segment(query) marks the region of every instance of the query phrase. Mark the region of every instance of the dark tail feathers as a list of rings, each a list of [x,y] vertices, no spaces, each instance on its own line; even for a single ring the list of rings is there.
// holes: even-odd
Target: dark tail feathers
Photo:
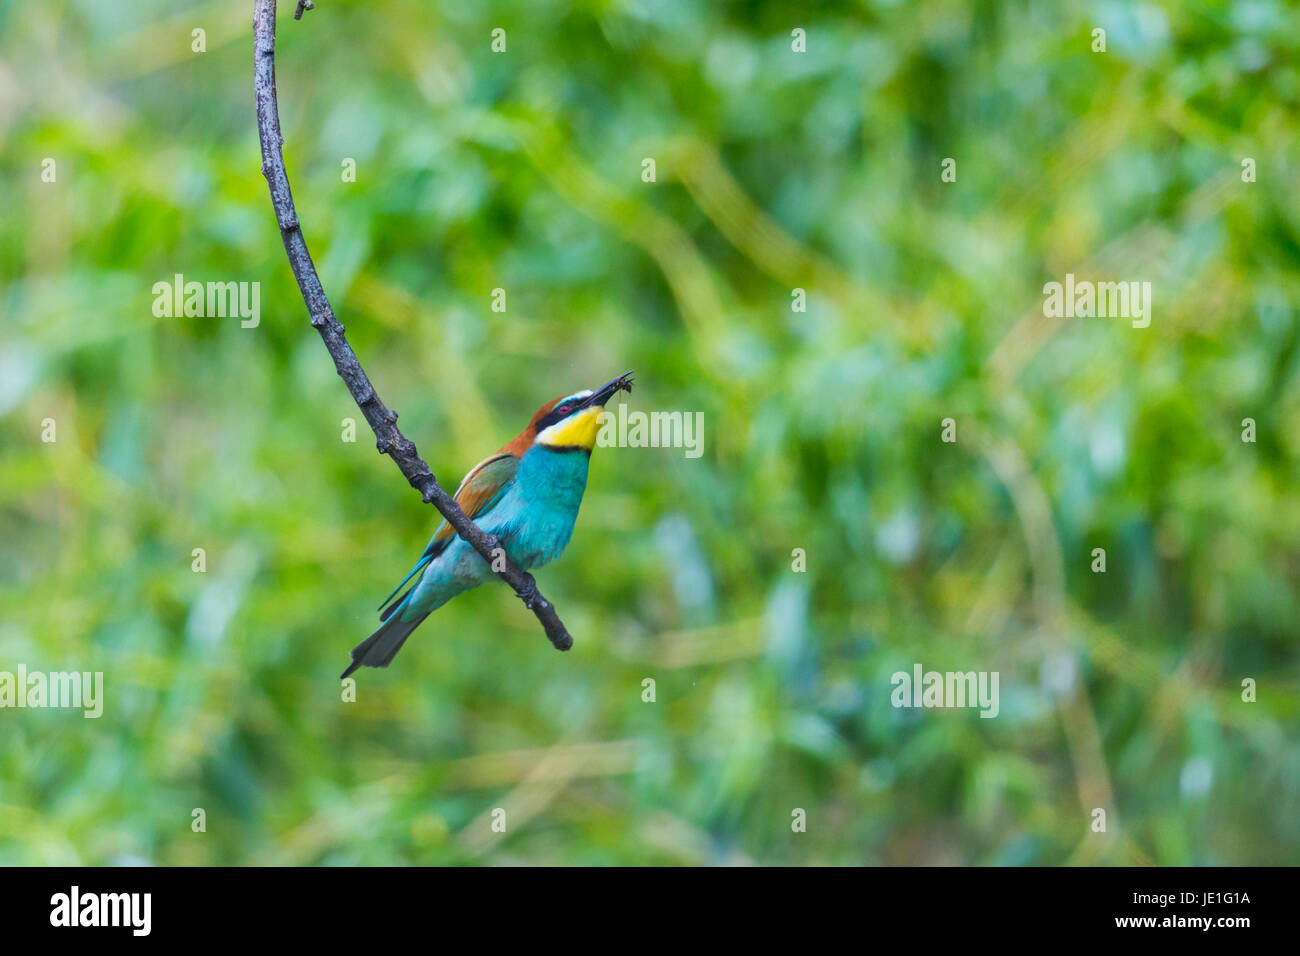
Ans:
[[[401,603],[389,609],[390,615],[376,631],[351,650],[352,662],[339,678],[344,680],[361,666],[386,668],[411,634],[429,614],[418,615],[409,620],[402,620]]]

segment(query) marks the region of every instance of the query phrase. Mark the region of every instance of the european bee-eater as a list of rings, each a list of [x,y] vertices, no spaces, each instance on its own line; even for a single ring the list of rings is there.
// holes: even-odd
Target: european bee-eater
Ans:
[[[522,433],[471,469],[453,496],[462,509],[486,534],[499,536],[509,560],[525,571],[558,558],[570,540],[587,481],[589,460],[598,432],[597,419],[606,402],[620,390],[632,391],[632,372],[617,377],[596,390],[585,390],[547,402],[538,410]],[[387,667],[409,636],[428,615],[454,597],[492,577],[494,573],[479,553],[443,520],[413,569],[380,606],[382,626],[351,650],[352,662],[341,676],[345,678],[361,666]],[[398,598],[398,593],[414,577],[416,583]]]

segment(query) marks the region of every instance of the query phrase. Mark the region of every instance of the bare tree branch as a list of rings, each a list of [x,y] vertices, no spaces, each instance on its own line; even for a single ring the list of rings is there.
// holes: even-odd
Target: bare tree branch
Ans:
[[[286,252],[313,325],[320,335],[348,389],[375,434],[380,453],[389,455],[426,503],[432,503],[448,522],[491,565],[497,555],[504,559],[501,540],[480,530],[438,483],[414,444],[396,428],[397,414],[383,404],[345,337],[345,328],[336,317],[327,298],[306,245],[294,205],[284,162],[276,92],[274,59],[277,0],[256,0],[254,23],[255,59],[255,97],[263,167]],[[534,577],[505,559],[506,569],[497,573],[536,615],[552,644],[559,650],[568,650],[574,642],[552,605],[538,591]],[[312,7],[310,2],[299,1],[297,15]]]

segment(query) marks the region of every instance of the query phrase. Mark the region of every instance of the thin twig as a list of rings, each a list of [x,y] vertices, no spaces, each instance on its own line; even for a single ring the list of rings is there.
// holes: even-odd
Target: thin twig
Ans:
[[[455,500],[442,489],[414,444],[396,428],[397,413],[384,406],[345,336],[345,328],[336,317],[327,298],[306,245],[294,205],[284,162],[276,93],[274,59],[276,16],[276,0],[256,0],[254,23],[255,57],[255,93],[263,172],[267,181],[286,252],[314,327],[320,335],[350,393],[375,434],[379,452],[390,456],[426,503],[432,503],[447,521],[490,565],[502,558],[506,567],[497,573],[536,615],[552,644],[559,650],[568,650],[574,642],[552,605],[539,593],[532,575],[520,569],[505,556],[500,539],[484,532],[466,516]],[[299,14],[312,4],[299,2]]]

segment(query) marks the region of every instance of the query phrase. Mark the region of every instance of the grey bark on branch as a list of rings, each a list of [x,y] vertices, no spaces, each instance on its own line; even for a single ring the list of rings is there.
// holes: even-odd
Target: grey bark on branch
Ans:
[[[332,310],[307,247],[296,212],[284,162],[275,81],[276,0],[255,0],[254,27],[255,63],[255,99],[264,177],[267,182],[289,263],[297,281],[312,323],[333,359],[338,372],[375,435],[379,453],[389,455],[413,487],[421,493],[424,502],[432,503],[459,535],[491,565],[505,557],[505,568],[497,573],[535,614],[552,644],[559,650],[568,650],[574,642],[552,604],[539,593],[534,577],[506,559],[499,539],[482,531],[441,486],[413,443],[396,428],[397,414],[383,404],[346,338],[345,329]],[[312,7],[311,3],[299,0],[297,15]]]

